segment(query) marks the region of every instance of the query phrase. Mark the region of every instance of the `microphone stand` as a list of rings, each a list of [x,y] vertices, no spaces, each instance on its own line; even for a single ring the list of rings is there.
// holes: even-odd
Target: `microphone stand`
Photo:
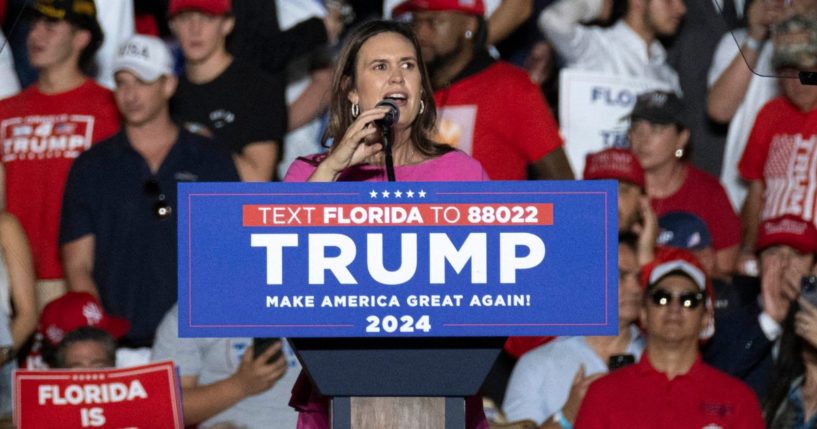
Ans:
[[[388,181],[392,182],[396,181],[394,169],[393,154],[392,155],[393,132],[393,127],[385,124],[381,124],[380,127],[383,138],[383,147],[385,158],[386,169]]]

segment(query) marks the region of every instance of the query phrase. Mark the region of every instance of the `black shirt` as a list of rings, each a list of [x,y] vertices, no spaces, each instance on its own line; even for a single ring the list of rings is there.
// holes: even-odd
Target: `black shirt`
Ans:
[[[265,73],[255,66],[234,59],[223,73],[211,81],[203,84],[193,84],[182,74],[176,93],[171,101],[171,109],[174,117],[179,123],[204,127],[211,132],[217,142],[235,153],[240,153],[246,145],[254,142],[274,140],[281,144],[287,129],[287,118],[284,89],[284,82]]]

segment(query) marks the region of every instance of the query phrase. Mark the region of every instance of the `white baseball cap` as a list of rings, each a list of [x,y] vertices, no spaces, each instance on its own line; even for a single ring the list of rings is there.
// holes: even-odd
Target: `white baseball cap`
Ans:
[[[115,59],[113,69],[114,73],[125,70],[133,73],[141,80],[147,82],[153,82],[163,75],[173,75],[174,67],[174,59],[166,44],[160,39],[154,36],[138,35],[132,35],[120,48]]]

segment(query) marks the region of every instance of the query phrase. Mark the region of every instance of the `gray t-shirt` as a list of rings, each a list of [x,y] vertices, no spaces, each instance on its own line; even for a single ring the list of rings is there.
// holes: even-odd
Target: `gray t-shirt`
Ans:
[[[152,353],[152,361],[172,359],[178,367],[180,376],[198,376],[198,386],[208,385],[227,378],[237,370],[244,352],[252,343],[252,338],[178,338],[178,308],[175,304],[164,318],[158,327]],[[284,351],[289,367],[285,375],[270,389],[258,395],[249,397],[202,423],[199,427],[205,429],[218,423],[229,423],[240,428],[252,429],[261,428],[295,428],[297,421],[297,412],[288,406],[292,388],[300,371],[300,364],[286,341],[284,341]]]

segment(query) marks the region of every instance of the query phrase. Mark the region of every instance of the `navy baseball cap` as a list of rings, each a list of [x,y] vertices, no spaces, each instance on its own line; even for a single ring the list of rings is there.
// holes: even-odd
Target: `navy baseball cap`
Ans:
[[[687,212],[670,212],[660,217],[658,221],[660,230],[657,242],[661,246],[677,248],[693,251],[706,248],[712,246],[712,238],[707,226],[703,220],[694,214]]]

